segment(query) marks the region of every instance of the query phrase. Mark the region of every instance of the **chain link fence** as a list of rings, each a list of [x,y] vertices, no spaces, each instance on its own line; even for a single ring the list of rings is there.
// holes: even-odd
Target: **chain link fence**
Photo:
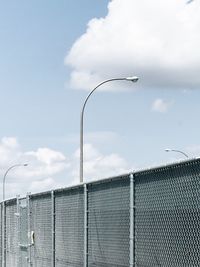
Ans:
[[[73,267],[134,267],[176,266],[195,267],[200,266],[200,236],[199,232],[200,224],[200,159],[195,159],[162,167],[140,171],[125,175],[88,183],[73,187],[55,190],[37,194],[27,194],[26,198],[17,198],[3,202],[0,207],[0,262],[2,267],[62,267],[66,266]]]
[[[136,208],[135,221],[135,262],[136,266],[164,266],[168,267],[173,266],[200,266],[200,179],[200,164],[199,160],[195,160],[163,168],[145,171],[135,174],[135,204]]]

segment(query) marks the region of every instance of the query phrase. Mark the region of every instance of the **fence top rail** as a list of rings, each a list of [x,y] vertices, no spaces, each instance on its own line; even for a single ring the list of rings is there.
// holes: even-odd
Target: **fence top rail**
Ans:
[[[181,160],[175,162],[162,165],[158,166],[141,169],[131,171],[127,173],[115,176],[104,178],[102,179],[98,179],[82,183],[77,184],[70,186],[46,191],[37,193],[32,193],[34,194],[28,193],[28,194],[31,198],[34,197],[38,197],[52,194],[53,191],[53,193],[57,193],[68,190],[72,190],[81,188],[85,185],[99,184],[107,182],[114,180],[117,180],[126,178],[132,174],[136,175],[137,176],[144,174],[151,173],[159,172],[161,171],[179,167],[184,166],[186,166],[200,162],[200,157],[195,157],[197,158],[193,158]],[[15,202],[17,198],[13,198],[5,200],[5,203],[10,203]],[[1,200],[0,204],[4,202],[2,201]],[[18,199],[23,199],[24,197],[20,198]]]
[[[83,186],[83,184],[80,184],[76,185],[65,187],[54,189],[46,191],[36,193],[30,194],[31,199],[33,197],[38,197],[42,196],[41,197],[45,195],[50,195],[53,193],[51,192],[56,193],[62,192],[68,190],[72,190],[80,188],[84,187]]]
[[[138,176],[139,175],[143,174],[148,173],[160,172],[161,171],[170,169],[175,168],[186,166],[188,166],[192,164],[199,163],[200,163],[200,157],[194,157],[196,158],[185,159],[179,160],[171,163],[163,164],[158,166],[145,168],[136,170],[134,171],[134,175]]]
[[[7,199],[3,201],[1,201],[1,205],[4,201],[7,205],[13,204],[16,204],[17,198],[10,198],[12,199]]]
[[[109,177],[101,179],[98,179],[86,182],[80,184],[76,184],[71,186],[59,188],[46,191],[37,193],[34,193],[30,195],[31,199],[33,197],[38,197],[46,195],[50,195],[52,192],[57,193],[62,192],[68,190],[74,190],[82,188],[85,184],[87,185],[94,184],[98,184],[111,181],[113,180],[117,180],[122,179],[128,176],[134,172],[128,172],[130,173],[123,174],[116,176]]]

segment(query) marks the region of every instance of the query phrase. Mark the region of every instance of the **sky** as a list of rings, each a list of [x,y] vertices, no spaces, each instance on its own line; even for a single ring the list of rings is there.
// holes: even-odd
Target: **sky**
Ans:
[[[87,104],[84,117],[84,181],[95,180],[168,163],[185,159],[180,153],[164,152],[165,148],[182,150],[190,157],[198,157],[200,153],[200,131],[198,123],[200,91],[200,55],[199,51],[200,39],[199,29],[200,23],[200,1],[171,0],[167,1],[151,0],[97,0],[21,1],[10,0],[0,2],[0,93],[1,97],[0,114],[0,175],[2,179],[7,169],[16,164],[29,163],[26,167],[22,166],[13,168],[6,177],[6,198],[14,197],[19,194],[24,195],[28,192],[36,193],[79,183],[79,149],[80,111],[87,94],[99,83],[107,79],[132,76],[138,76],[140,80],[136,83],[115,81],[102,86],[91,96]],[[1,182],[0,193],[1,198],[2,186]]]

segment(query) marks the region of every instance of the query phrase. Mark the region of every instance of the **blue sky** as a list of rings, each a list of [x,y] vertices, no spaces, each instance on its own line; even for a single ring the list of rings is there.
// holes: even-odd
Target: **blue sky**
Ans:
[[[102,178],[135,169],[168,163],[183,158],[180,154],[163,152],[166,147],[183,150],[191,156],[198,156],[200,151],[199,130],[198,126],[200,77],[198,72],[200,63],[198,47],[200,42],[198,13],[200,6],[197,0],[188,5],[183,1],[170,1],[163,6],[158,0],[151,1],[151,7],[147,1],[92,0],[40,1],[2,1],[0,8],[0,89],[1,98],[0,113],[1,128],[0,137],[1,177],[10,165],[27,161],[30,165],[25,168],[18,168],[10,173],[7,183],[7,197],[30,191],[34,192],[77,183],[78,179],[79,117],[82,104],[90,89],[104,79],[123,76],[137,75],[141,78],[137,84],[113,83],[104,87],[93,95],[87,105],[85,115],[85,176],[86,180]]]

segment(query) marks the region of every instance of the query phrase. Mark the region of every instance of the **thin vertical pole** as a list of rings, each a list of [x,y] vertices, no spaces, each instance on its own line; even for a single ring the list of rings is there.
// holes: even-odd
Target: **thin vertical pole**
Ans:
[[[32,266],[31,257],[31,249],[32,245],[31,238],[31,216],[30,201],[30,193],[27,193],[26,199],[27,207],[27,215],[28,219],[27,217],[28,221],[27,219],[28,225],[28,266],[30,267]]]
[[[5,201],[1,202],[1,237],[2,235],[1,244],[1,267],[5,266],[3,265],[4,263],[4,254],[3,256],[4,252],[4,204],[3,202]]]
[[[87,267],[88,265],[88,195],[87,184],[84,184],[84,267]]]
[[[20,199],[19,201],[20,195],[18,195],[16,196],[17,204],[17,213],[14,215],[16,215],[17,225],[17,266],[20,267],[20,255],[21,257],[20,252]]]
[[[3,221],[2,226],[2,267],[6,267],[6,203],[5,199],[2,203],[3,207],[2,214],[2,223]]]
[[[134,211],[135,207],[134,198],[134,175],[132,174],[130,174],[130,267],[133,267],[134,265],[135,260],[133,259],[135,258],[134,251],[135,247],[134,249],[134,223],[135,225],[134,218]]]
[[[52,227],[51,225],[52,229],[52,267],[55,267],[55,215],[56,217],[55,210],[55,193],[52,189],[51,194],[52,208],[51,213],[52,211]]]
[[[3,204],[1,201],[0,206],[0,212],[1,210],[0,216],[1,216],[0,220],[1,224],[0,222],[1,230],[0,228],[1,234],[1,256],[0,261],[1,267],[2,267],[2,249],[3,245],[2,236],[3,225],[2,221],[4,220],[2,220],[3,216],[2,218],[3,212]]]

